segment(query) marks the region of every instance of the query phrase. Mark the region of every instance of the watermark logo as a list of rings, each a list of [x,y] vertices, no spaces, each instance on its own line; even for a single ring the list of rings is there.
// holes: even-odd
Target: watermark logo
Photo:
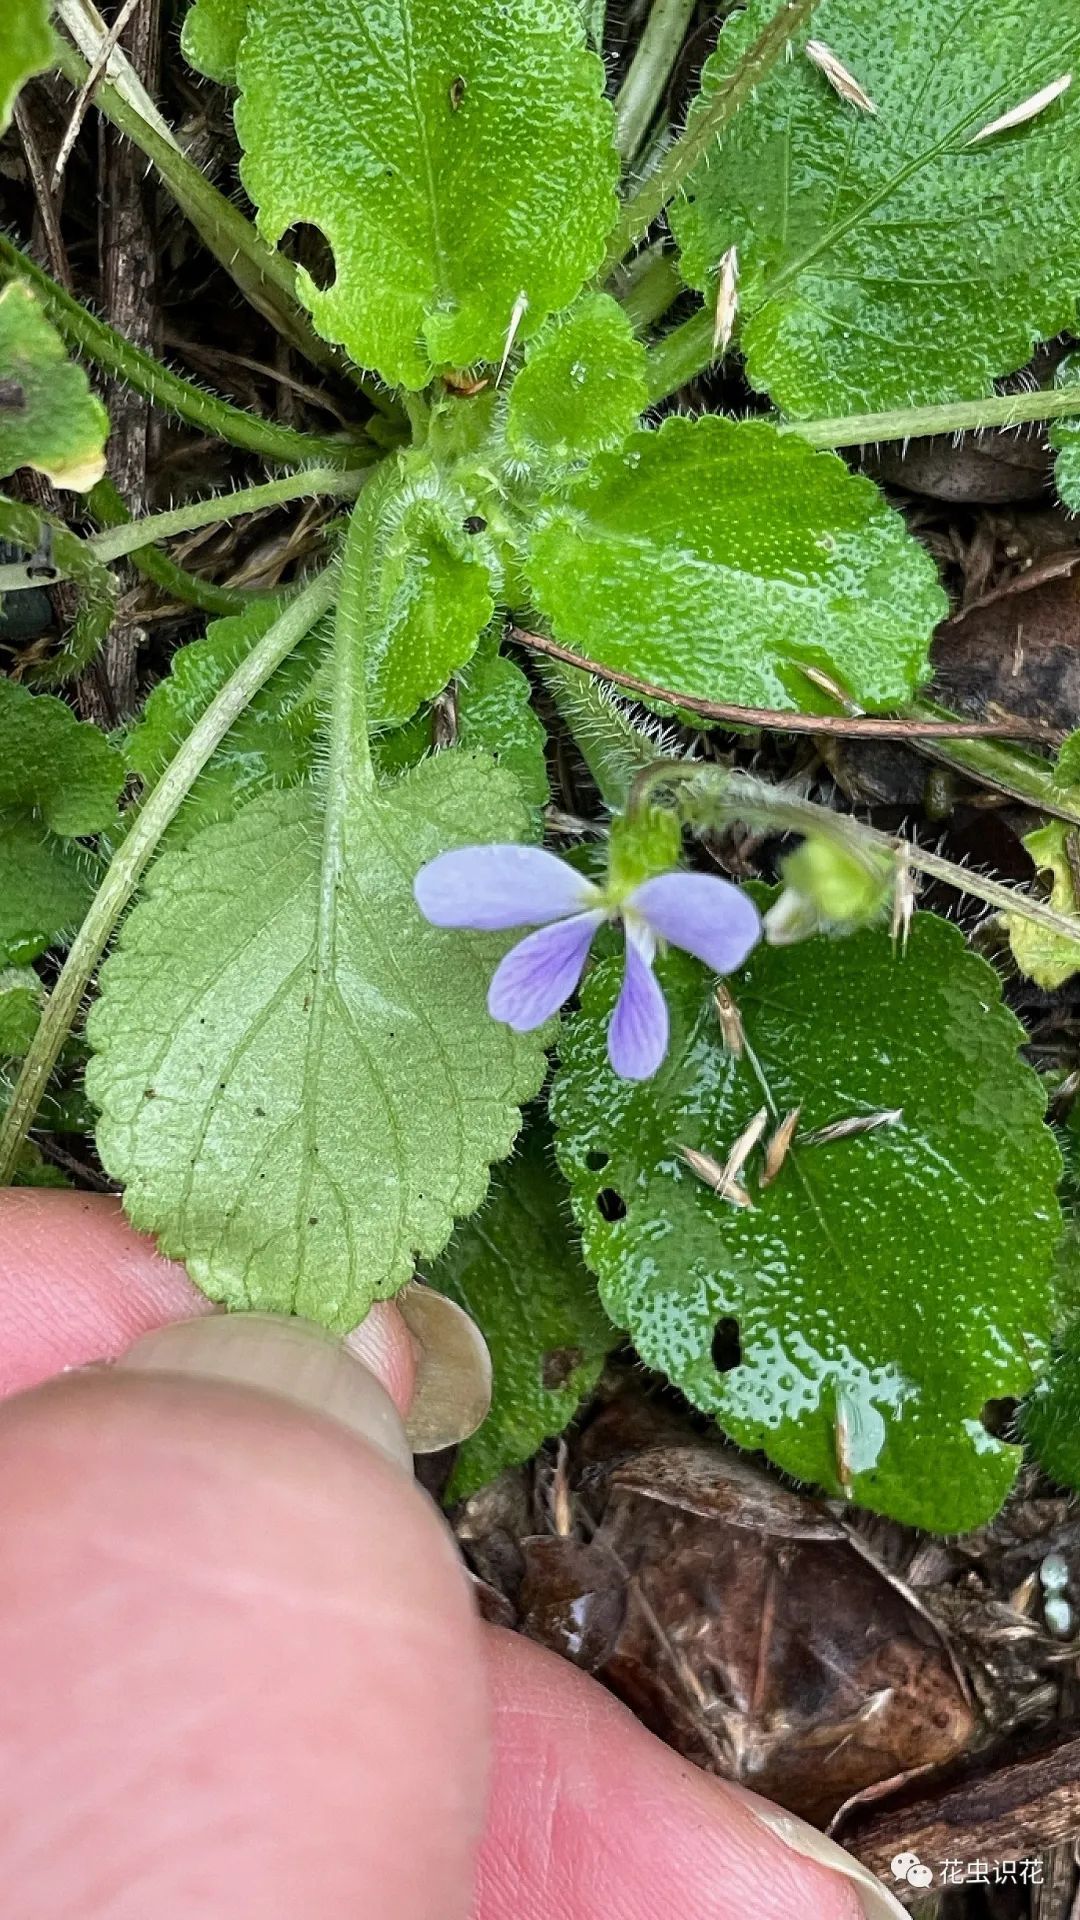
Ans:
[[[935,1885],[946,1886],[1018,1884],[1043,1885],[1043,1861],[1037,1857],[991,1862],[985,1860],[967,1861],[947,1859],[936,1869],[922,1862],[915,1851],[903,1851],[893,1857],[890,1864],[894,1880],[918,1889],[926,1889]]]
[[[899,1854],[892,1859],[891,1864],[894,1879],[908,1884],[916,1888],[927,1888],[933,1885],[935,1877],[933,1869],[921,1862],[916,1853],[910,1851]]]

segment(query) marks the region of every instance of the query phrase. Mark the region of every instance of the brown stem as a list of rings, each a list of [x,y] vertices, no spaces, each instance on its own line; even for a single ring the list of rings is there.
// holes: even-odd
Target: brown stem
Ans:
[[[521,646],[559,660],[647,699],[658,700],[704,718],[734,725],[768,728],[791,733],[832,735],[838,737],[872,737],[901,740],[1003,738],[1036,740],[1051,747],[1060,743],[1065,733],[1036,720],[1017,717],[991,721],[951,721],[857,715],[825,715],[716,702],[659,685],[582,656],[547,637],[514,626],[509,636]]]

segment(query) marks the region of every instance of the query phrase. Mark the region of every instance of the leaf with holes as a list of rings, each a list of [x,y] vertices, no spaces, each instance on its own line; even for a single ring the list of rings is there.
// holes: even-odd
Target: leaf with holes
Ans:
[[[48,0],[5,0],[4,28],[0,34],[0,135],[10,123],[16,99],[24,83],[48,66],[53,56],[53,37],[49,22],[51,7]]]
[[[928,641],[947,608],[932,562],[869,480],[851,473],[835,454],[817,452],[766,423],[713,418],[671,417],[658,432],[637,431],[621,451],[599,455],[585,472],[542,501],[526,565],[531,589],[558,640],[603,664],[695,696],[770,707],[821,708],[829,704],[801,669],[822,669],[865,707],[882,707],[907,699],[928,673]]]
[[[0,966],[30,960],[78,921],[92,896],[94,867],[87,849],[77,843],[114,823],[123,775],[123,759],[93,725],[80,723],[63,701],[48,695],[35,695],[10,680],[0,679]]]
[[[648,403],[645,351],[618,303],[604,292],[587,293],[568,314],[552,321],[530,344],[524,365],[511,386],[506,427],[508,445],[515,456],[530,463],[567,464],[624,441]]]
[[[181,35],[181,49],[186,60],[197,72],[224,85],[235,85],[237,57],[247,24],[249,0],[194,0],[184,19]]]
[[[0,476],[27,465],[45,476],[57,487],[85,493],[97,483],[105,471],[105,445],[109,428],[107,412],[92,391],[84,370],[68,358],[63,340],[42,309],[33,291],[21,281],[11,281],[0,294]]]
[[[672,952],[659,968],[672,1013],[672,1053],[654,1082],[620,1083],[606,1066],[605,1031],[622,969],[609,961],[596,969],[562,1043],[554,1101],[559,1158],[570,1183],[586,1259],[598,1275],[604,1304],[648,1365],[661,1369],[741,1445],[763,1449],[785,1471],[914,1525],[950,1531],[979,1525],[997,1510],[1014,1479],[1020,1453],[991,1434],[980,1417],[988,1402],[1025,1393],[1044,1364],[1052,1310],[1051,1266],[1060,1223],[1055,1191],[1061,1157],[1044,1119],[1041,1083],[1016,1053],[1023,1029],[1002,1003],[996,976],[947,921],[917,914],[903,958],[883,931],[781,949],[760,947],[732,986],[749,1043],[738,1059],[724,1049],[707,976],[687,957]],[[760,1186],[761,1150],[739,1176],[753,1205],[737,1207],[695,1176],[679,1153],[689,1147],[720,1161],[763,1103],[773,1127],[798,1106],[800,1134],[771,1185]],[[873,1131],[814,1144],[804,1136],[841,1119],[899,1111],[902,1117]],[[719,1332],[733,1351],[713,1348]]]
[[[97,1140],[104,1165],[126,1186],[125,1203],[135,1226],[152,1231],[209,1295],[233,1307],[297,1312],[344,1329],[411,1278],[415,1257],[440,1253],[455,1219],[483,1200],[490,1163],[508,1153],[519,1124],[519,1104],[536,1093],[544,1074],[543,1036],[517,1036],[489,1019],[485,1002],[489,974],[509,938],[463,939],[427,925],[412,900],[412,878],[423,863],[445,847],[522,834],[528,820],[513,779],[477,756],[448,751],[388,788],[351,787],[328,823],[322,794],[309,787],[264,796],[158,863],[103,972],[101,997],[91,1014],[88,1091],[102,1111]]]
[[[546,1438],[561,1433],[599,1377],[605,1357],[618,1337],[597,1301],[596,1286],[567,1237],[565,1187],[555,1165],[546,1127],[531,1127],[514,1159],[497,1175],[486,1207],[459,1229],[443,1257],[428,1273],[430,1284],[459,1303],[481,1327],[492,1353],[493,1397],[490,1413],[478,1432],[460,1448],[446,1498],[464,1498],[509,1466],[528,1459]]]
[[[693,173],[671,215],[686,278],[711,296],[720,259],[735,244],[740,264],[740,337],[750,379],[792,415],[870,411],[990,394],[995,379],[1025,364],[1036,341],[1073,326],[1080,283],[1080,86],[1074,85],[1025,121],[979,139],[992,124],[1075,70],[1080,52],[1080,9],[1074,0],[1049,8],[1039,0],[903,0],[833,0],[807,31],[821,37],[877,105],[874,115],[842,100],[804,54],[777,65],[712,154]],[[725,29],[702,77],[706,103],[775,9],[775,0],[754,0]]]
[[[242,173],[266,239],[275,244],[296,222],[317,225],[333,250],[334,280],[322,289],[302,270],[299,287],[320,332],[395,384],[421,389],[437,369],[500,359],[515,313],[522,338],[571,300],[600,263],[614,217],[617,164],[601,59],[586,47],[577,0],[457,0],[391,0],[376,9],[359,0],[252,0],[238,60],[237,126],[244,153]]]

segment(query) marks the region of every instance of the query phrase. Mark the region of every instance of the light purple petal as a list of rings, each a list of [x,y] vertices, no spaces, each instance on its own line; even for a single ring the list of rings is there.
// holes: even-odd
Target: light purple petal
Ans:
[[[553,853],[534,847],[511,844],[494,844],[467,847],[440,855],[422,867],[414,882],[414,897],[424,917],[433,925],[478,930],[500,930],[522,925],[542,925],[591,908],[600,895],[594,885]]]
[[[651,963],[654,944],[650,935],[627,926],[626,961],[623,985],[608,1029],[608,1056],[613,1069],[622,1079],[638,1081],[650,1078],[658,1069],[667,1051],[669,1032],[668,1009]]]
[[[499,964],[489,987],[488,1009],[493,1017],[524,1033],[538,1027],[560,1009],[578,984],[593,937],[605,917],[602,911],[594,910],[540,929],[515,945]]]
[[[627,904],[644,917],[657,935],[701,960],[715,972],[726,975],[740,966],[761,937],[761,917],[751,898],[731,882],[715,876],[684,872],[670,872],[646,881],[633,892]]]

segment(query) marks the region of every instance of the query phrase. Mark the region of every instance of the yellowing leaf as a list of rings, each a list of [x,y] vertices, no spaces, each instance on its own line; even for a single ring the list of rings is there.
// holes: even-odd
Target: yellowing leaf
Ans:
[[[30,287],[14,280],[0,292],[0,476],[26,465],[45,475],[57,487],[86,493],[104,474],[108,418],[102,403],[96,398],[81,367],[69,360],[62,338],[45,315]]]
[[[1045,991],[1055,990],[1080,969],[1080,940],[1073,942],[1017,914],[1006,914],[1005,919],[1013,955],[1019,969]],[[1073,864],[1070,860],[1068,841],[1078,833],[1065,822],[1052,820],[1024,837],[1023,844],[1040,871],[1048,871],[1054,876],[1049,903],[1061,914],[1080,916],[1080,903],[1077,899]],[[1075,858],[1080,860],[1080,847]]]

